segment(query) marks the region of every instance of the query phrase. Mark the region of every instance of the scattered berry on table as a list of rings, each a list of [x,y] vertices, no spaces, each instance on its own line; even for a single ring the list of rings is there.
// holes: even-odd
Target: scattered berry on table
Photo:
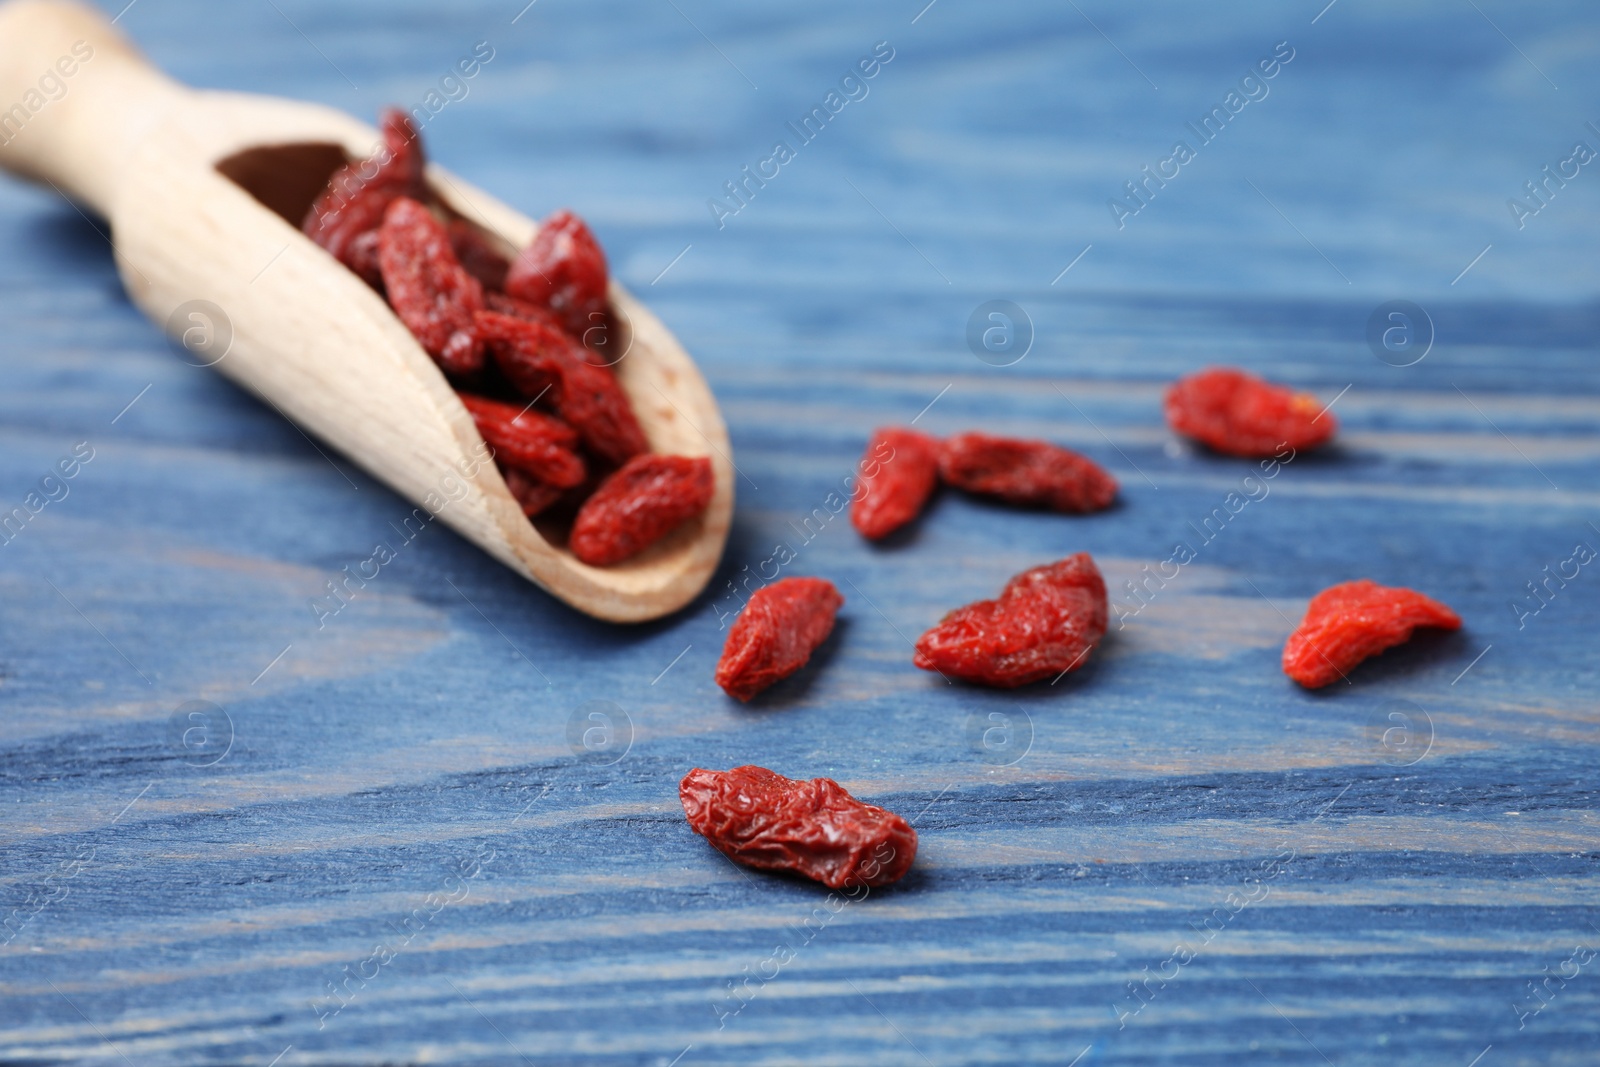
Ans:
[[[939,474],[946,483],[969,492],[997,497],[1009,503],[1072,513],[1092,512],[1108,507],[1115,497],[1119,486],[1111,475],[1087,457],[1044,441],[1016,439],[971,432],[945,439],[940,449]]]
[[[891,427],[877,430],[868,445],[859,467],[860,481],[851,510],[851,522],[864,537],[877,540],[908,524],[920,514],[937,485],[940,446],[936,438],[905,428]]]
[[[690,827],[735,862],[755,868],[794,873],[836,889],[888,885],[901,879],[913,864],[917,849],[917,833],[901,816],[853,798],[839,783],[827,778],[795,780],[758,766],[742,766],[727,771],[691,770],[680,783],[680,796]]]
[[[1088,553],[1079,553],[1060,561],[1028,570],[1010,579],[998,599],[978,601],[951,612],[917,641],[914,660],[916,667],[988,686],[1011,688],[1054,677],[1082,667],[1105,634],[1108,622],[1107,594],[1102,576]]]
[[[1246,372],[1231,368],[1211,368],[1181,379],[1170,387],[1165,398],[1165,415],[1172,429],[1221,453],[1248,458],[1267,458],[1287,447],[1297,450],[1312,449],[1332,439],[1337,429],[1337,420],[1316,397],[1265,381]]]
[[[1285,643],[1282,659],[1284,673],[1307,688],[1318,688],[1340,680],[1360,662],[1410,639],[1415,629],[1422,626],[1454,631],[1461,627],[1461,618],[1444,604],[1407,588],[1382,586],[1365,578],[1332,586],[1311,599],[1305,617]]]
[[[803,667],[832,631],[843,598],[831,582],[813,577],[785,578],[757,590],[732,625],[715,674],[716,683],[730,695],[744,702]]]

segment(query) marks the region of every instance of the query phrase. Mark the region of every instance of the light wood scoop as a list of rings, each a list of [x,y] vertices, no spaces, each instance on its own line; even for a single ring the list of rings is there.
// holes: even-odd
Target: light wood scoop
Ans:
[[[693,361],[659,320],[613,280],[608,293],[625,335],[612,341],[628,354],[614,368],[655,452],[710,456],[717,484],[708,511],[633,560],[606,569],[588,566],[551,541],[521,513],[448,381],[378,294],[300,232],[299,223],[337,165],[368,156],[379,142],[377,130],[331,109],[268,97],[189,90],[157,71],[97,12],[66,0],[11,0],[0,5],[0,110],[0,159],[0,167],[50,186],[110,220],[119,272],[132,301],[173,335],[184,335],[194,363],[212,364],[419,506],[429,505],[442,520],[521,575],[583,612],[610,621],[648,621],[684,606],[705,587],[721,555],[732,515],[734,474],[726,429],[714,399]],[[441,205],[478,227],[508,257],[528,244],[537,228],[531,220],[434,165],[428,180]]]

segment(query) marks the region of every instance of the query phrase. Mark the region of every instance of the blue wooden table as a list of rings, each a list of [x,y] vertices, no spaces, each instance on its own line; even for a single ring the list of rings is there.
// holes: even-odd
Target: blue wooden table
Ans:
[[[1600,151],[1600,18],[1584,2],[1013,3],[733,5],[708,0],[348,3],[138,0],[119,22],[158,62],[188,83],[317,99],[369,118],[385,102],[436,108],[424,131],[435,157],[535,216],[567,204],[593,221],[621,278],[654,305],[700,360],[727,413],[740,474],[735,532],[713,590],[677,618],[624,629],[576,616],[441,527],[411,541],[347,609],[320,628],[307,601],[394,534],[409,505],[215,374],[183,363],[122,296],[104,234],[48,192],[0,182],[0,511],[25,508],[0,545],[0,1064],[423,1064],[1594,1064],[1600,1057],[1596,660],[1600,533],[1600,259],[1593,250],[1600,176],[1573,145]],[[732,867],[686,828],[675,787],[688,768],[745,764],[829,777],[912,820],[922,852],[904,883],[859,901]],[[896,544],[868,547],[827,506],[875,425],[912,421],[935,433],[975,428],[1050,438],[1094,456],[1123,482],[1119,507],[1084,519],[1013,512],[948,494]],[[1093,663],[1056,685],[1005,693],[948,685],[910,665],[910,641],[949,607],[993,593],[1012,572],[1083,549],[1100,560],[1122,619]],[[1338,445],[1266,478],[1172,440],[1159,415],[1165,382],[1218,361],[1312,388],[1343,422]],[[731,583],[782,546],[847,596],[839,631],[812,669],[741,707],[711,684]],[[1312,593],[1361,576],[1429,591],[1463,614],[1463,632],[1422,637],[1322,692],[1302,692],[1278,671],[1279,648]],[[969,345],[969,324],[988,301],[1010,301],[1011,346]],[[1135,600],[1125,587],[1182,545],[1194,560]],[[482,41],[493,57],[465,84],[444,77]]]

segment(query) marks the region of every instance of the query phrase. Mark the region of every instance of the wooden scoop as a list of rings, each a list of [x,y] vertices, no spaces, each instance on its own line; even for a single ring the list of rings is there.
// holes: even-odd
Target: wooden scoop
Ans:
[[[613,280],[608,295],[622,325],[616,373],[655,452],[710,456],[717,486],[708,511],[633,560],[605,569],[583,564],[525,519],[446,378],[376,292],[301,233],[298,225],[336,166],[372,153],[378,131],[328,108],[255,95],[188,90],[157,71],[98,12],[65,0],[13,0],[0,5],[0,110],[0,166],[18,175],[46,183],[110,220],[119,272],[132,301],[183,343],[192,363],[213,365],[522,575],[584,613],[612,621],[648,621],[684,606],[703,589],[722,555],[734,502],[731,451],[719,409],[696,366],[665,326]],[[508,257],[530,243],[534,222],[434,165],[428,180],[441,205],[475,225]]]

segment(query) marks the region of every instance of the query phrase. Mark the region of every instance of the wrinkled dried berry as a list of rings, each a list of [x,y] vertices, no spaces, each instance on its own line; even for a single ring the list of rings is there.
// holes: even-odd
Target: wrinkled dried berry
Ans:
[[[577,453],[578,433],[559,419],[513,405],[464,394],[458,396],[472,416],[480,433],[493,450],[496,461],[519,469],[536,480],[558,489],[567,489],[582,484],[587,475],[586,465]]]
[[[383,142],[368,160],[350,163],[336,171],[323,193],[315,201],[302,225],[303,233],[377,288],[381,282],[377,267],[375,237],[362,238],[378,229],[390,204],[400,196],[426,201],[425,162],[422,146],[406,113],[395,108],[385,109],[380,121]]]
[[[448,232],[453,251],[464,269],[481,283],[489,291],[503,290],[510,263],[476,227],[462,219],[454,219],[449,223]]]
[[[527,517],[532,518],[552,506],[566,494],[566,490],[541,482],[515,468],[501,465],[501,470],[509,491]]]
[[[1178,380],[1169,390],[1165,399],[1166,419],[1176,432],[1195,439],[1220,453],[1249,458],[1268,458],[1286,447],[1298,450],[1314,448],[1330,439],[1337,430],[1337,420],[1316,397],[1267,382],[1239,369],[1212,368]]]
[[[1108,507],[1119,489],[1115,478],[1086,457],[1043,441],[1007,438],[972,432],[945,439],[941,447],[938,472],[946,483],[969,492],[994,496],[1009,503],[1064,512],[1090,512]]]
[[[582,358],[592,365],[608,368],[615,368],[631,349],[631,323],[613,307],[602,315],[591,315],[590,322],[578,337]]]
[[[714,492],[714,476],[709,458],[650,454],[636,457],[605,479],[580,508],[572,528],[568,546],[579,559],[594,566],[607,566],[631,558],[706,509]]]
[[[531,400],[549,390],[558,414],[579,432],[586,446],[601,458],[618,465],[648,450],[648,444],[628,399],[613,374],[584,362],[570,337],[555,327],[495,312],[481,312],[476,318],[477,334],[489,345],[499,367],[515,387]]]
[[[819,578],[786,578],[756,590],[731,628],[715,674],[715,682],[731,696],[745,702],[769,686],[801,669],[832,631],[843,598],[831,583]]]
[[[888,885],[901,879],[913,864],[918,846],[916,832],[901,816],[856,799],[832,779],[794,780],[758,766],[741,766],[728,771],[692,770],[681,780],[680,797],[691,828],[733,861],[758,869],[784,871],[810,878],[834,889]]]
[[[558,315],[569,332],[579,338],[604,315],[607,307],[607,268],[604,253],[583,219],[563,209],[544,220],[532,242],[513,261],[505,281],[505,290],[514,297],[548,307]]]
[[[485,294],[486,305],[492,315],[528,324],[529,329],[522,329],[486,315],[475,320],[475,327],[495,364],[516,391],[525,397],[553,405],[568,353],[575,345],[550,312],[492,291]]]
[[[483,345],[476,332],[473,316],[483,308],[482,285],[462,268],[451,249],[446,230],[420,202],[402,196],[389,206],[379,233],[378,258],[390,305],[423,347],[446,372],[458,377],[473,377],[483,368]]]
[[[1055,563],[1030,569],[1010,579],[998,599],[979,601],[951,612],[917,641],[914,662],[917,667],[972,682],[1003,688],[1017,687],[1080,668],[1103,637],[1108,623],[1107,594],[1102,576],[1088,553],[1080,553]]]
[[[1365,578],[1332,586],[1313,597],[1303,620],[1285,643],[1282,662],[1285,673],[1307,688],[1318,688],[1344,678],[1359,662],[1409,640],[1417,627],[1459,630],[1462,619],[1447,606],[1411,589],[1381,586]]]
[[[487,290],[485,294],[485,305],[487,310],[544,326],[557,331],[570,340],[576,342],[566,331],[559,318],[547,308],[508,295],[502,292]]]
[[[860,482],[851,511],[851,522],[861,534],[873,540],[882,538],[910,522],[920,514],[937,485],[940,444],[936,439],[909,429],[892,427],[879,429],[869,443],[860,465]]]
[[[385,291],[379,257],[379,227],[360,233],[351,239],[345,249],[344,262],[352,271],[360,276],[373,288],[381,292]]]

